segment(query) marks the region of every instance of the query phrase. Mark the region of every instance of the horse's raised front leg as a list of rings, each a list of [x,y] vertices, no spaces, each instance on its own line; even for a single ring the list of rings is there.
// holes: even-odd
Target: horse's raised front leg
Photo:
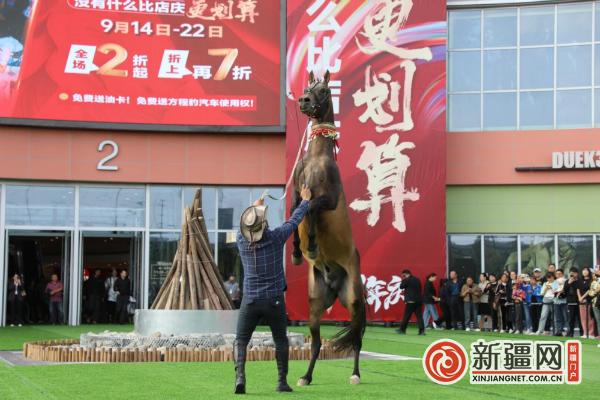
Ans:
[[[294,265],[298,265],[302,264],[302,253],[300,249],[300,238],[299,233],[297,228],[294,231],[293,243],[292,262]],[[293,191],[292,204],[290,213],[291,215],[300,203],[300,197],[298,193],[295,190]]]
[[[312,381],[314,367],[319,356],[321,347],[320,326],[321,318],[326,309],[332,306],[336,298],[336,294],[326,285],[322,273],[316,268],[311,266],[312,273],[309,273],[309,295],[310,317],[309,325],[311,334],[311,357],[307,372],[298,381],[298,386],[302,386],[309,385]]]

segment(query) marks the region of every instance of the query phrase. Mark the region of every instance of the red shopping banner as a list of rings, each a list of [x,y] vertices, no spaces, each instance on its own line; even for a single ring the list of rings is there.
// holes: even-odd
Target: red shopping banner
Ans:
[[[15,27],[0,30],[0,116],[5,118],[146,124],[230,126],[280,126],[280,41],[280,1],[250,0],[63,0],[30,2],[22,1],[6,2],[0,10],[0,25]]]
[[[402,310],[401,271],[408,268],[423,282],[427,274],[435,272],[440,276],[445,270],[445,147],[446,2],[442,0],[417,1],[405,0],[346,1],[316,0],[288,0],[288,16],[287,91],[291,93],[287,102],[287,161],[290,174],[307,118],[298,111],[297,99],[307,84],[309,71],[321,78],[327,69],[332,74],[329,82],[340,139],[338,160],[350,213],[354,238],[361,257],[361,269],[369,308],[367,314],[369,320],[399,321]],[[288,263],[287,272],[288,290],[287,301],[290,318],[296,320],[308,320],[307,281],[307,265],[295,266]],[[337,302],[325,315],[326,320],[346,320],[346,313]]]

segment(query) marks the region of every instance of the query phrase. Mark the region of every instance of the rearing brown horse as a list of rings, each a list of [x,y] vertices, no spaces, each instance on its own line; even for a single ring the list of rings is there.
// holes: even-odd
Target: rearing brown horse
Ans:
[[[310,364],[305,375],[299,379],[298,385],[307,385],[311,383],[315,363],[319,355],[321,345],[320,324],[323,313],[339,298],[340,302],[350,312],[351,324],[334,336],[334,346],[340,349],[352,349],[354,353],[354,369],[349,383],[356,384],[360,383],[359,356],[366,324],[366,310],[363,286],[361,279],[359,254],[354,244],[345,196],[338,167],[335,158],[336,134],[335,130],[331,92],[328,86],[330,75],[327,70],[323,80],[317,81],[311,71],[309,85],[299,99],[300,110],[312,120],[312,133],[307,152],[294,171],[294,182],[295,188],[292,209],[299,204],[298,188],[305,184],[311,189],[313,197],[307,216],[300,225],[294,236],[293,264],[301,264],[303,255],[309,264],[308,285],[310,312],[310,330],[312,338],[312,348]]]

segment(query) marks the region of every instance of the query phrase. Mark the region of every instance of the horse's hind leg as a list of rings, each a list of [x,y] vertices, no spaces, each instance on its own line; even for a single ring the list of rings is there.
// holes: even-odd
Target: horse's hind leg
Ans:
[[[300,238],[299,233],[297,228],[294,231],[293,243],[292,262],[295,265],[300,265],[302,262],[302,253],[300,249]],[[294,189],[293,193],[291,213],[293,213],[300,203],[300,199],[298,194]]]
[[[302,386],[309,385],[312,381],[314,367],[319,355],[321,346],[320,327],[320,323],[322,315],[326,309],[333,305],[336,297],[335,293],[326,285],[322,273],[312,265],[309,274],[309,295],[310,317],[309,325],[312,339],[311,342],[311,357],[307,372],[298,381],[298,386]]]
[[[345,280],[339,295],[340,301],[344,307],[348,309],[350,315],[351,321],[349,329],[347,333],[338,339],[338,343],[341,348],[352,348],[354,355],[354,366],[352,375],[350,379],[350,384],[356,384],[360,383],[359,359],[362,346],[362,340],[366,325],[366,307],[363,288],[359,273],[359,257],[357,252],[347,270],[349,273]]]

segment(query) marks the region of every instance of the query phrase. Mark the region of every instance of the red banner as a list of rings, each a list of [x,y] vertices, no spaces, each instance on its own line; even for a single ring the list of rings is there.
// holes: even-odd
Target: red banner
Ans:
[[[354,238],[361,257],[361,268],[369,306],[367,314],[369,320],[398,321],[402,314],[401,270],[409,269],[423,281],[427,274],[435,272],[441,275],[445,270],[445,144],[446,0],[384,0],[370,1],[288,0],[288,16],[287,93],[287,149],[288,173],[290,173],[307,119],[298,110],[297,99],[307,84],[309,70],[319,77],[329,70],[332,74],[330,84],[336,121],[340,135],[338,160],[350,212]],[[289,316],[293,320],[308,320],[307,281],[307,265],[295,266],[288,263],[287,272],[288,289],[287,300]],[[348,316],[339,302],[325,315],[325,319],[342,320]]]
[[[231,126],[280,126],[280,1],[248,0],[72,0],[34,1],[32,7],[24,7],[29,1],[0,2],[0,24],[15,28],[0,33],[0,117],[95,122],[154,124]]]

